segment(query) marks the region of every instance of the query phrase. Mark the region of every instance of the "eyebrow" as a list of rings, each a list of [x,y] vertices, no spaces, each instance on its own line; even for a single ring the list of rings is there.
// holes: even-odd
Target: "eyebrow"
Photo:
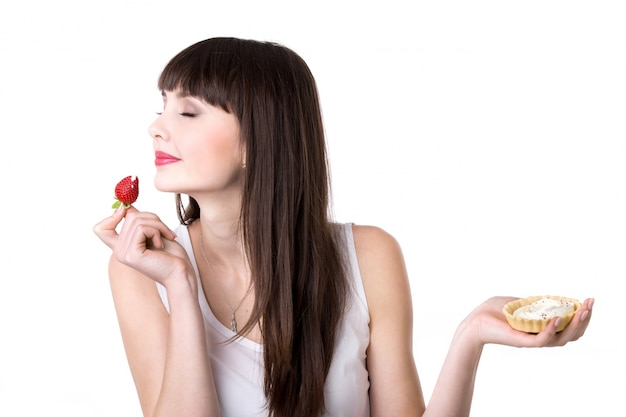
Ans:
[[[178,98],[182,98],[191,97],[191,95],[190,94],[186,94],[180,93],[180,91],[179,90],[176,94],[177,99]],[[166,93],[165,90],[161,90],[161,94],[164,98],[166,97]]]

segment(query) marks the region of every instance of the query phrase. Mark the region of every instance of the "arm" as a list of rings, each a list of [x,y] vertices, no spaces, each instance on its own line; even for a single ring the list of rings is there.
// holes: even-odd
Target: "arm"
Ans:
[[[370,378],[370,408],[372,417],[397,417],[420,416],[424,413],[425,407],[423,395],[413,356],[412,338],[413,314],[409,282],[402,253],[398,244],[394,238],[379,228],[364,226],[352,226],[359,266],[366,294],[370,316],[370,342],[367,354],[367,365]]]
[[[516,331],[509,326],[502,312],[502,306],[515,297],[493,297],[477,307],[457,328],[427,408],[425,408],[423,396],[412,353],[412,311],[409,282],[401,250],[394,238],[382,230],[374,227],[354,226],[355,245],[370,311],[370,343],[367,362],[370,379],[370,401],[372,417],[389,416],[417,416],[456,417],[469,416],[477,370],[484,344],[491,343],[520,347],[561,346],[582,336],[589,322],[593,300],[586,300],[567,328],[556,334],[556,318],[542,333],[535,335]]]
[[[105,219],[94,228],[95,233],[114,250],[109,266],[111,288],[126,353],[144,415],[149,416],[219,416],[219,407],[206,346],[203,321],[197,299],[196,278],[183,248],[175,242],[173,233],[153,215],[130,209],[118,235],[114,228],[123,220],[124,210],[117,211],[110,219]],[[155,280],[167,287],[170,313],[165,310],[156,289]]]
[[[518,347],[549,347],[562,346],[583,336],[590,320],[593,299],[586,299],[566,329],[557,334],[558,318],[554,317],[544,331],[538,334],[531,334],[515,330],[509,326],[501,310],[507,302],[517,299],[515,297],[492,297],[473,310],[461,323],[456,330],[426,412],[423,416],[469,416],[477,368],[484,344],[497,344]],[[453,407],[454,402],[458,404],[458,408]]]

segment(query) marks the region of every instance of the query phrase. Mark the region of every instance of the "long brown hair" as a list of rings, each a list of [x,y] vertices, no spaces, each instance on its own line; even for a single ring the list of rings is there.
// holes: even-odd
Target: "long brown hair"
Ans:
[[[212,38],[191,45],[173,58],[161,74],[158,85],[161,90],[180,90],[236,115],[240,123],[242,143],[246,151],[246,166],[240,224],[252,270],[256,297],[252,315],[243,332],[260,323],[264,343],[265,391],[270,417],[318,417],[324,412],[324,386],[333,355],[336,335],[344,312],[347,282],[331,216],[329,170],[325,138],[316,83],[305,61],[290,49],[275,43],[229,38]],[[177,194],[178,215],[182,223],[189,224],[199,217],[200,208],[191,196],[187,203]]]

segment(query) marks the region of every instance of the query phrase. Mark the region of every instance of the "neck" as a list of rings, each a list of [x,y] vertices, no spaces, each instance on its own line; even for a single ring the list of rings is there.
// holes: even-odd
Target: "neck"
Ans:
[[[250,284],[250,272],[249,267],[243,246],[243,242],[241,234],[239,230],[237,221],[229,220],[217,222],[206,219],[202,215],[200,221],[194,222],[191,226],[198,228],[194,232],[196,244],[201,246],[200,237],[201,235],[204,250],[208,257],[216,274],[221,281],[227,281],[240,288],[249,288]]]

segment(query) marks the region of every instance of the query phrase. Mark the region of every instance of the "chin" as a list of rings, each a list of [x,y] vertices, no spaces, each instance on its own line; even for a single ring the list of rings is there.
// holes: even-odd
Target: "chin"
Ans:
[[[178,184],[174,181],[169,181],[165,178],[161,177],[157,174],[154,180],[154,185],[157,190],[161,192],[176,193],[182,193],[181,189],[180,184]]]

